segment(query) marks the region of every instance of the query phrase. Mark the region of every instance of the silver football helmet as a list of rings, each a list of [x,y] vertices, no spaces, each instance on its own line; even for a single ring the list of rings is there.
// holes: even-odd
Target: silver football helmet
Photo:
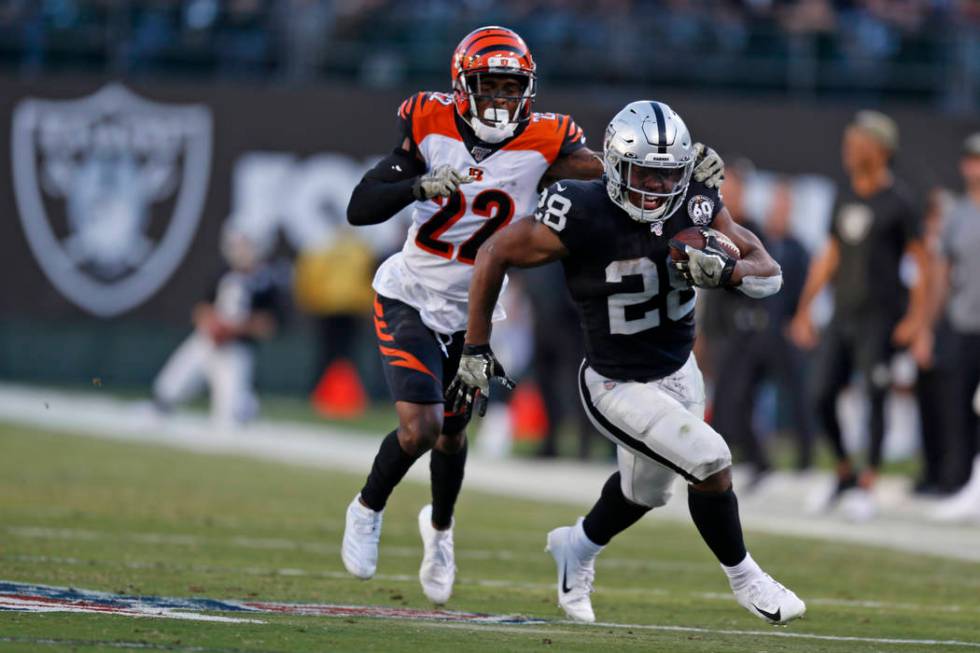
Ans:
[[[655,101],[637,101],[629,104],[613,117],[606,130],[603,149],[603,161],[608,193],[612,201],[621,207],[635,220],[646,223],[663,223],[680,207],[689,184],[695,163],[696,154],[690,133],[682,119],[666,104]]]

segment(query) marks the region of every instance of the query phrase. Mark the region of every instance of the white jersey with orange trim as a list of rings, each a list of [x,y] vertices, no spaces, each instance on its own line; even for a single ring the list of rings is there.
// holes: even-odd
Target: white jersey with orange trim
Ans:
[[[499,144],[489,145],[475,139],[457,116],[450,94],[422,92],[403,102],[398,113],[403,132],[430,169],[447,164],[474,179],[450,197],[414,203],[412,224],[403,248],[384,262],[375,276],[373,287],[380,294],[405,302],[418,310],[424,324],[437,332],[447,334],[466,329],[468,292],[477,249],[493,234],[511,222],[532,215],[539,198],[538,186],[542,176],[557,158],[585,146],[585,135],[569,116],[535,112],[528,123],[513,137]],[[503,308],[498,303],[494,312],[494,321],[504,318]]]

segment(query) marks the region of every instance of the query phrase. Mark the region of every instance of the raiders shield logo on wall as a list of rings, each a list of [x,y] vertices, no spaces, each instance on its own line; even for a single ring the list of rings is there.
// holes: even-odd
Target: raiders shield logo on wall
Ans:
[[[104,317],[116,316],[146,301],[169,279],[191,244],[203,210],[210,171],[212,136],[211,114],[207,106],[162,104],[144,99],[114,83],[83,99],[58,101],[29,98],[19,103],[14,112],[12,135],[13,176],[18,210],[31,250],[50,281],[65,297],[88,312]]]

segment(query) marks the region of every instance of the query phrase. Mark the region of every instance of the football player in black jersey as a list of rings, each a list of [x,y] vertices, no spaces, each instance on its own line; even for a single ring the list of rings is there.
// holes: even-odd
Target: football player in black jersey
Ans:
[[[782,273],[754,234],[734,223],[717,191],[690,179],[695,157],[691,136],[682,119],[663,102],[639,101],[629,104],[610,121],[604,143],[602,181],[559,181],[543,192],[534,221],[520,221],[499,232],[479,252],[470,289],[468,329],[458,373],[446,396],[450,407],[485,402],[491,380],[507,379],[488,344],[492,311],[506,270],[512,266],[529,267],[560,259],[586,335],[586,356],[578,375],[582,403],[597,429],[618,445],[618,471],[610,477],[590,513],[573,526],[558,528],[548,533],[548,548],[557,563],[559,604],[573,620],[595,621],[590,598],[596,556],[611,538],[668,500],[675,476],[680,473],[689,483],[688,501],[692,518],[704,540],[721,563],[739,603],[767,622],[781,624],[803,615],[806,605],[791,591],[768,576],[746,551],[731,476],[731,456],[725,440],[704,421],[704,384],[693,354],[695,288],[731,288],[757,298],[778,292]],[[742,256],[736,261],[711,239],[703,250],[686,247],[687,261],[672,263],[670,237],[691,226],[716,229],[736,244]]]

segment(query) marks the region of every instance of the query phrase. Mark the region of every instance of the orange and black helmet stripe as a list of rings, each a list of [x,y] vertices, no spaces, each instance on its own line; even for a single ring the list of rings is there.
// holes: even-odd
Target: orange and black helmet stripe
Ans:
[[[489,27],[477,30],[466,36],[457,48],[455,57],[458,62],[465,67],[466,63],[473,63],[489,53],[507,53],[524,60],[523,64],[533,71],[534,65],[527,47],[521,38],[510,29],[498,27]]]

